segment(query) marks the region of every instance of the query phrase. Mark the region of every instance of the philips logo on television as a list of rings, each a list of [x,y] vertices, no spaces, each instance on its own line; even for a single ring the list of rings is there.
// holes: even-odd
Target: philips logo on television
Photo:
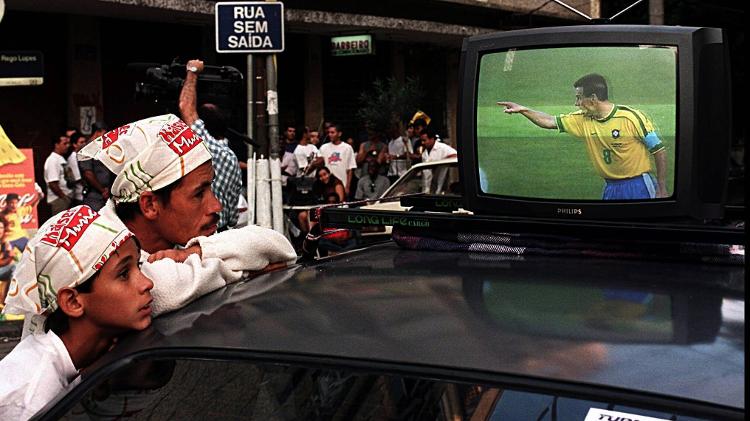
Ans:
[[[557,214],[576,215],[582,215],[582,209],[578,208],[557,208]]]

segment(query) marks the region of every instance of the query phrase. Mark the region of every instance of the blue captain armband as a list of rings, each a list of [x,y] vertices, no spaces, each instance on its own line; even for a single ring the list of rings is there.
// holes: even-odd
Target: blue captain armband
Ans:
[[[643,140],[649,151],[649,152],[653,153],[658,151],[664,148],[664,146],[656,133],[652,131],[652,132],[647,133]]]

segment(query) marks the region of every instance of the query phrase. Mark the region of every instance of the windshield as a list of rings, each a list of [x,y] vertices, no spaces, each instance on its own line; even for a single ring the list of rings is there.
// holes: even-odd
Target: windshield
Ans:
[[[441,195],[450,194],[460,194],[457,182],[458,178],[457,163],[446,163],[426,168],[414,168],[402,176],[383,197],[391,197],[400,196],[408,194],[421,193]]]

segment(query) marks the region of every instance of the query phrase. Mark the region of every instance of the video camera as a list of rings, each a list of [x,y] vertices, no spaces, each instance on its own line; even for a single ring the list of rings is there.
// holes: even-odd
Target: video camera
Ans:
[[[186,64],[174,61],[170,64],[146,63],[129,63],[128,68],[139,73],[135,88],[135,100],[146,100],[165,105],[169,111],[174,112],[178,102],[180,93],[186,74]],[[214,103],[226,110],[231,110],[244,102],[240,95],[243,91],[243,74],[236,68],[229,66],[213,66],[205,65],[203,71],[198,75],[197,94],[199,103]]]
[[[243,75],[236,67],[226,66],[215,66],[205,65],[203,71],[198,74],[197,93],[198,104],[211,103],[217,105],[226,113],[228,120],[227,134],[231,147],[240,158],[244,159],[241,152],[246,148],[241,142],[257,145],[240,130],[236,130],[232,127],[242,127],[243,113],[245,103],[243,81]],[[129,63],[128,68],[137,73],[135,88],[135,101],[146,100],[165,107],[164,111],[179,115],[178,103],[180,94],[186,75],[186,64],[175,61],[170,64],[146,63]]]

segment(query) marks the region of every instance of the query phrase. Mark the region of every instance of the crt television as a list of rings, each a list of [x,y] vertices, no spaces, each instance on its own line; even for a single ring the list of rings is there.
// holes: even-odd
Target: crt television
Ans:
[[[509,31],[467,38],[462,46],[458,136],[460,177],[464,190],[464,207],[479,214],[591,220],[717,220],[722,218],[727,184],[731,138],[731,99],[728,50],[722,29],[710,28],[617,25],[589,25]]]

